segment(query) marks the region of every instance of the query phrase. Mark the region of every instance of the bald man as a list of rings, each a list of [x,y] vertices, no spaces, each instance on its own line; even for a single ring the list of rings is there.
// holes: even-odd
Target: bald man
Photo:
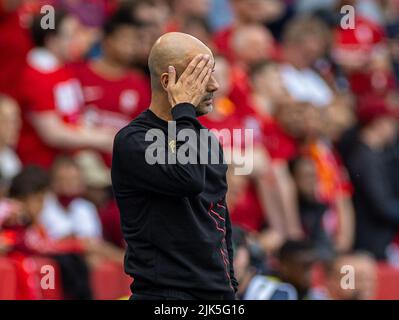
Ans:
[[[226,178],[227,165],[222,162],[200,161],[201,148],[209,145],[210,140],[201,141],[200,135],[205,129],[196,118],[211,111],[213,106],[213,94],[219,87],[212,74],[215,64],[212,52],[198,39],[183,33],[167,33],[157,40],[150,53],[149,66],[151,74],[152,100],[149,108],[119,132],[115,138],[112,171],[113,187],[120,211],[122,229],[127,245],[125,260],[125,270],[133,279],[131,300],[198,299],[234,299],[237,285],[232,264],[233,255],[231,237],[231,226],[225,198],[227,189]],[[188,162],[182,163],[178,155],[176,161],[151,161],[155,144],[157,157],[165,152],[163,159],[170,160],[183,149],[196,156]],[[222,148],[207,150],[206,157],[216,156],[219,161],[223,159]],[[183,141],[178,134],[183,132],[198,139]],[[168,125],[175,126],[176,136],[169,130]]]

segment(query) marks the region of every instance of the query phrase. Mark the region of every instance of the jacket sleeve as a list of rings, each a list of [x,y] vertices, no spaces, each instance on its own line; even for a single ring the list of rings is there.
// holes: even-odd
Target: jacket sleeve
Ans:
[[[190,104],[185,103],[176,105],[172,110],[172,117],[176,124],[176,137],[182,129],[189,129],[191,134],[198,139],[188,139],[187,142],[176,139],[171,144],[160,130],[161,137],[153,136],[153,140],[148,141],[148,128],[143,128],[138,130],[127,127],[128,130],[120,132],[115,139],[112,175],[113,183],[135,189],[177,197],[192,196],[198,194],[203,190],[205,182],[205,169],[206,165],[200,163],[200,152],[201,148],[200,129],[203,128],[197,120],[194,106]],[[174,152],[177,157],[177,152],[184,145],[184,152],[196,156],[196,163],[180,163],[178,158],[174,163],[168,162],[168,157]],[[165,155],[165,161],[160,163],[148,161],[148,157],[149,153],[154,154],[155,149],[156,154],[160,153]]]

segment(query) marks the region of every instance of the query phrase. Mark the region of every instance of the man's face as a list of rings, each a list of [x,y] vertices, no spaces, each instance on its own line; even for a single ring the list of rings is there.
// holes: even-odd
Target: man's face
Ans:
[[[327,287],[334,299],[345,300],[367,300],[375,298],[377,279],[376,263],[371,258],[365,257],[360,257],[353,256],[340,259],[336,262],[332,275],[327,279]],[[355,288],[352,289],[342,288],[341,283],[343,275],[341,271],[343,266],[353,266],[355,279],[354,278]]]
[[[306,291],[310,288],[312,279],[311,277],[312,273],[312,268],[314,264],[314,256],[313,252],[308,252],[304,251],[299,253],[294,254],[291,258],[286,261],[282,263],[281,270],[281,275],[284,280],[290,283],[298,289],[302,291]]]
[[[133,62],[135,57],[137,53],[137,49],[140,45],[139,37],[137,29],[133,27],[128,25],[118,27],[113,34],[109,35],[104,41],[104,47],[106,54],[110,55],[113,60],[127,67]]]
[[[234,259],[233,263],[236,277],[239,282],[243,279],[247,272],[250,265],[250,254],[247,248],[242,246],[242,247],[237,248],[236,253],[235,251]]]
[[[211,3],[210,0],[192,0],[188,1],[184,0],[180,0],[182,1],[179,1],[178,5],[181,9],[187,15],[198,17],[206,17],[209,12]]]
[[[41,191],[43,192],[38,192],[34,194],[28,196],[24,199],[22,201],[24,208],[26,212],[33,221],[36,221],[37,219],[40,215],[42,211],[44,204],[46,193],[45,191]]]
[[[196,110],[197,116],[201,116],[206,114],[212,111],[213,110],[214,100],[213,96],[215,92],[219,89],[219,85],[213,73],[212,74],[210,78],[206,87],[206,92],[203,98],[200,103],[196,108]],[[213,61],[214,61],[213,55],[212,57]]]
[[[264,7],[263,0],[232,0],[232,4],[235,12],[239,19],[248,22],[261,22],[265,17]]]
[[[304,58],[308,59],[307,60],[307,65],[312,66],[318,58],[322,57],[326,50],[328,44],[327,40],[319,36],[305,36],[301,43],[298,47],[303,53]]]
[[[57,195],[68,196],[72,197],[81,195],[84,191],[84,185],[82,177],[80,170],[76,167],[72,165],[60,165],[54,172],[53,177],[53,181],[52,185],[54,191]]]
[[[75,61],[84,55],[88,50],[91,44],[88,40],[84,29],[79,20],[71,16],[67,16],[63,21],[60,26],[59,31],[57,35],[54,39],[55,43],[54,44],[55,49],[58,51],[58,56],[64,61]]]

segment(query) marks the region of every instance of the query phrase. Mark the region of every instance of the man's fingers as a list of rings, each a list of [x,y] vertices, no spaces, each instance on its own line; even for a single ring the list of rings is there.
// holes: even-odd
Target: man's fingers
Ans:
[[[209,81],[212,74],[212,68],[210,68],[206,74],[202,82],[202,85],[206,87]]]
[[[199,54],[193,59],[182,74],[180,78],[183,79],[184,79],[189,76],[193,73],[197,66],[203,59],[204,55],[203,54]]]
[[[202,84],[206,78],[206,77],[209,72],[211,73],[213,69],[213,62],[211,58],[201,72],[198,77],[198,79]],[[208,79],[209,81],[209,78]]]
[[[210,57],[209,55],[205,55],[203,59],[199,62],[192,74],[191,77],[195,80],[196,80],[200,77],[199,76],[204,69],[206,69],[206,67],[210,59]]]
[[[176,84],[176,71],[174,67],[173,66],[169,66],[168,69],[168,87],[170,87],[172,85]]]

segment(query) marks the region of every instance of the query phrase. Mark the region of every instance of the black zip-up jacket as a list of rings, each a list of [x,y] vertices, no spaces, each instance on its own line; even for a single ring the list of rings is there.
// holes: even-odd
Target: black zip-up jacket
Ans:
[[[190,141],[177,141],[168,136],[168,122],[161,119],[148,109],[117,134],[114,143],[112,174],[113,187],[121,215],[122,230],[127,244],[127,251],[125,257],[125,272],[133,277],[132,292],[146,292],[155,288],[181,290],[199,298],[211,299],[216,298],[233,299],[238,284],[234,277],[230,219],[225,199],[227,189],[226,176],[227,165],[223,163],[213,164],[182,164],[178,161],[174,164],[149,164],[146,160],[146,153],[154,144],[168,155],[176,153],[181,146],[192,151],[198,149],[200,129],[205,129],[197,120],[194,105],[185,103],[176,105],[172,110],[172,116],[178,133],[183,129],[191,129],[198,138],[197,143]],[[166,138],[164,143],[162,139],[146,141],[146,134],[151,129],[161,129]],[[223,157],[221,146],[218,152],[219,159]]]

